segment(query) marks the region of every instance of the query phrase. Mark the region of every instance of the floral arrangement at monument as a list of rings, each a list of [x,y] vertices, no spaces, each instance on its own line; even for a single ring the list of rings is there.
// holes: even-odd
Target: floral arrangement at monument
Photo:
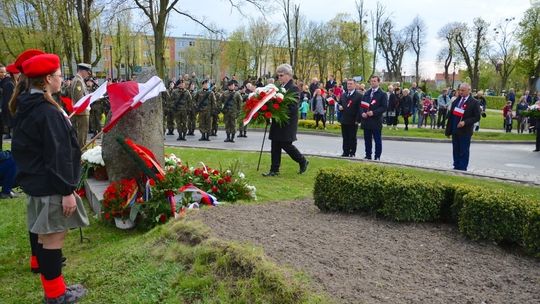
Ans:
[[[266,123],[270,118],[279,124],[283,124],[289,120],[288,111],[288,106],[292,103],[297,102],[296,97],[297,99],[296,93],[292,91],[287,91],[284,87],[279,87],[273,84],[266,85],[268,86],[256,88],[255,92],[250,93],[244,107],[245,117],[243,121],[244,125],[247,125],[250,121],[254,121],[257,123]]]
[[[122,180],[111,182],[104,192],[102,203],[102,209],[101,211],[104,219],[111,222],[114,218],[127,219],[130,217],[131,208],[139,196],[139,188],[136,179],[122,179]]]
[[[102,155],[102,147],[99,145],[93,148],[86,151],[81,155],[81,159],[83,167],[83,175],[86,179],[86,177],[93,177],[99,180],[106,180],[108,179],[104,161]]]

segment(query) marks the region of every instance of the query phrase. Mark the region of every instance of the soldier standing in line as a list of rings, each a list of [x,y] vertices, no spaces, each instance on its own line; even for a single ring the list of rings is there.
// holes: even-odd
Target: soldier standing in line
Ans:
[[[211,128],[211,122],[213,110],[216,108],[216,100],[214,92],[208,89],[208,80],[204,80],[202,83],[202,90],[197,93],[195,100],[197,101],[195,106],[198,113],[199,129],[202,135],[199,141],[209,141],[209,139]]]
[[[188,131],[187,135],[193,136],[196,126],[196,117],[197,113],[196,112],[195,104],[193,101],[192,104],[188,109],[188,121],[187,123]],[[189,92],[192,97],[196,95],[196,89],[195,91],[196,86],[195,83],[191,82],[189,84]]]
[[[167,131],[166,135],[174,135],[173,130],[174,132],[174,119],[173,102],[172,95],[174,88],[174,82],[170,82],[169,85],[165,98],[163,98],[163,110],[164,132],[165,134],[165,129],[167,129]]]
[[[178,83],[177,88],[173,92],[172,98],[174,103],[173,105],[175,121],[178,133],[179,134],[177,140],[185,141],[186,140],[188,117],[188,111],[193,108],[192,101],[192,97],[189,91],[185,89],[185,83],[182,79]]]
[[[228,90],[222,94],[221,98],[221,102],[223,106],[222,112],[224,113],[224,120],[226,133],[227,137],[224,142],[234,142],[234,140],[236,129],[237,118],[241,110],[242,104],[242,98],[239,92],[235,91],[236,83],[232,80],[227,83]]]
[[[86,63],[79,63],[77,66],[77,73],[73,79],[71,85],[70,92],[70,96],[72,101],[74,105],[79,99],[88,94],[85,80],[91,76],[91,65]],[[73,126],[77,133],[77,139],[78,143],[81,148],[86,145],[87,136],[89,129],[89,110],[87,109],[79,114],[75,114],[71,119]]]
[[[211,136],[217,136],[218,127],[219,121],[219,115],[221,112],[222,106],[223,106],[221,102],[221,96],[223,92],[219,93],[216,93],[217,89],[216,85],[214,84],[212,88],[212,92],[215,94],[216,98],[216,105],[213,109],[211,115]]]

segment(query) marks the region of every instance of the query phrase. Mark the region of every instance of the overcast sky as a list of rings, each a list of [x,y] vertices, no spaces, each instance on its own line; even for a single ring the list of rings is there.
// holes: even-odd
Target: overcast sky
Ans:
[[[437,32],[444,25],[450,22],[466,22],[470,25],[475,17],[481,17],[490,23],[492,28],[500,21],[510,17],[515,17],[517,22],[522,18],[523,14],[536,0],[454,0],[450,1],[422,0],[396,1],[380,0],[396,24],[399,30],[412,22],[413,18],[418,14],[424,21],[428,27],[426,43],[421,59],[421,74],[425,77],[433,78],[435,72],[441,72],[442,68],[436,61],[436,55],[444,43],[437,39]],[[208,24],[213,24],[229,33],[235,30],[239,26],[248,22],[247,18],[243,16],[230,6],[228,0],[187,0],[181,1],[178,7],[202,19]],[[355,0],[291,0],[300,6],[300,11],[307,19],[325,22],[333,18],[339,13],[348,13],[356,17],[356,11]],[[185,33],[190,34],[201,34],[204,30],[201,26],[173,12],[169,21],[171,28],[167,34],[175,36],[181,36]],[[405,56],[403,68],[404,72],[409,75],[414,73],[414,59],[411,53]],[[281,12],[276,6],[274,13],[266,16],[271,23],[283,23]],[[257,18],[262,14],[251,6],[246,5],[242,8],[244,12]],[[370,1],[364,0],[366,10],[373,10],[376,6],[376,1]],[[383,62],[379,60],[378,69],[384,68]]]

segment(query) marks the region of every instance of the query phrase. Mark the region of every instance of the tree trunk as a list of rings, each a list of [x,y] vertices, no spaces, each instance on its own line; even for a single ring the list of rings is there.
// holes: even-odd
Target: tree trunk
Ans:
[[[117,181],[121,179],[137,177],[140,175],[141,171],[124,151],[115,139],[119,136],[131,138],[135,143],[145,146],[153,152],[160,164],[163,165],[164,159],[163,120],[163,115],[162,102],[160,97],[156,97],[148,100],[140,107],[127,113],[109,132],[104,134],[102,142],[102,152],[108,175],[111,181]],[[151,71],[147,73],[139,75],[137,78],[139,82],[145,82],[155,75],[155,71]],[[108,119],[111,118],[109,113]]]

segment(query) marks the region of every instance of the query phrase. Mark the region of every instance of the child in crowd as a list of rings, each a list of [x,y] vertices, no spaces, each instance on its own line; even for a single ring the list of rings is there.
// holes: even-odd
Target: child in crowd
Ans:
[[[309,109],[308,97],[306,96],[304,97],[299,110],[300,110],[300,119],[305,120],[307,117],[307,113]]]
[[[512,110],[511,101],[508,101],[506,105],[503,109],[504,125],[504,126],[506,133],[511,133],[512,129],[512,121],[513,115]]]

